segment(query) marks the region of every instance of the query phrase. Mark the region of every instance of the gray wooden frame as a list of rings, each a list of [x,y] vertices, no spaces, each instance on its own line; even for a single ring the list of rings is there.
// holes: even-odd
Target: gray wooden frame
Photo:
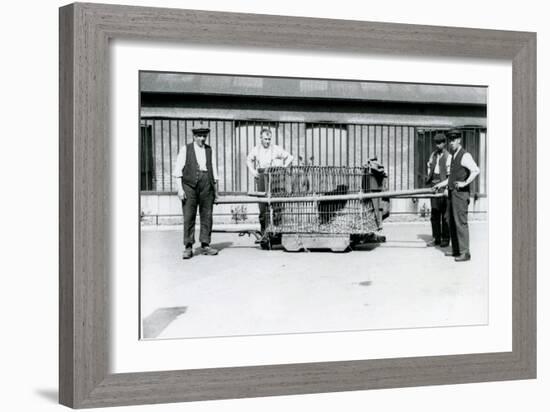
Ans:
[[[60,341],[60,403],[76,408],[296,394],[534,378],[536,371],[536,38],[535,33],[274,16],[77,3],[60,9]],[[211,44],[360,53],[369,52],[439,56],[496,58],[511,61],[513,66],[513,266],[513,348],[511,352],[243,367],[121,374],[109,374],[107,239],[108,217],[105,213],[109,159],[108,146],[108,94],[109,40],[115,38],[173,41],[207,45]]]

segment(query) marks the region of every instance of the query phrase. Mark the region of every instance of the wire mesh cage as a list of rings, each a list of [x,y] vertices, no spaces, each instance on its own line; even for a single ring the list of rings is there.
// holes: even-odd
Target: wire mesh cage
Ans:
[[[268,219],[266,231],[275,234],[332,234],[336,235],[373,233],[381,228],[382,221],[378,199],[341,199],[341,195],[349,195],[383,190],[386,176],[382,166],[370,161],[368,166],[360,167],[307,166],[275,167],[265,169],[261,178],[263,187],[268,198],[285,198],[285,202],[271,202],[268,207]],[[323,196],[323,200],[316,200],[317,196]],[[291,201],[292,198],[301,198],[295,202]]]

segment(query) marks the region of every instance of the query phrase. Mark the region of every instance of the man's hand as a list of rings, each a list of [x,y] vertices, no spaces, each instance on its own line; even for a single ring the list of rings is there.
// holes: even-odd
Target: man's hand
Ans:
[[[460,189],[468,185],[467,184],[467,183],[463,181],[458,181],[454,183],[456,189]]]
[[[219,195],[217,191],[216,190],[214,197],[214,204],[217,204],[219,199]]]
[[[256,171],[258,170],[252,170],[251,173],[254,178],[257,178],[259,175],[260,174]]]
[[[446,185],[439,183],[437,184],[436,184],[432,187],[432,191],[435,192],[439,191],[441,189]]]
[[[186,197],[186,195],[183,189],[182,188],[178,188],[177,194],[178,198],[182,201],[185,201]]]

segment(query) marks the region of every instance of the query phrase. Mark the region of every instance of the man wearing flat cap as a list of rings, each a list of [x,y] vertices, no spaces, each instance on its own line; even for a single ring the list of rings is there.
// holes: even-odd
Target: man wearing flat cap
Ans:
[[[183,146],[178,153],[174,170],[174,175],[177,179],[177,194],[182,203],[184,226],[183,240],[184,244],[183,259],[190,259],[193,255],[193,246],[195,242],[195,225],[197,209],[200,215],[200,231],[201,253],[208,256],[213,256],[218,254],[217,250],[210,246],[211,239],[213,206],[217,198],[217,183],[218,179],[216,163],[210,146],[205,143],[210,131],[210,128],[199,127],[193,129],[193,142]]]
[[[452,152],[451,168],[450,169],[449,178],[433,186],[435,190],[445,187],[448,187],[448,211],[452,250],[444,254],[447,256],[453,256],[457,262],[462,262],[470,260],[471,256],[469,246],[469,231],[467,217],[468,207],[470,200],[470,185],[477,176],[479,175],[480,171],[471,154],[465,151],[461,144],[462,140],[460,132],[456,131],[450,131],[450,144]]]
[[[446,136],[442,133],[437,133],[434,138],[436,148],[431,154],[427,166],[427,175],[426,184],[430,185],[434,185],[439,183],[447,178],[450,170],[451,162],[451,157],[449,153],[446,149]],[[438,246],[445,247],[449,246],[450,240],[449,226],[447,215],[447,197],[442,195],[440,197],[431,197],[431,223],[433,240],[427,243],[427,246]]]

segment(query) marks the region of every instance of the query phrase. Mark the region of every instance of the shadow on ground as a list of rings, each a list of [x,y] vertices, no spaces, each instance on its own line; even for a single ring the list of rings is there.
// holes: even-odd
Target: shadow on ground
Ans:
[[[371,251],[379,247],[380,247],[381,244],[379,243],[368,243],[364,244],[359,244],[352,247],[352,250],[355,251]]]
[[[433,237],[431,235],[423,234],[419,234],[418,233],[417,238],[426,243],[427,243],[433,240]]]
[[[417,235],[418,238],[427,244],[429,242],[433,240],[433,237],[430,235],[421,234]],[[444,247],[439,246],[435,246],[434,249],[439,251],[443,254],[449,250],[450,244],[449,242],[449,245]]]
[[[217,243],[211,244],[211,248],[212,247],[220,251],[233,245],[233,242],[221,242]]]

